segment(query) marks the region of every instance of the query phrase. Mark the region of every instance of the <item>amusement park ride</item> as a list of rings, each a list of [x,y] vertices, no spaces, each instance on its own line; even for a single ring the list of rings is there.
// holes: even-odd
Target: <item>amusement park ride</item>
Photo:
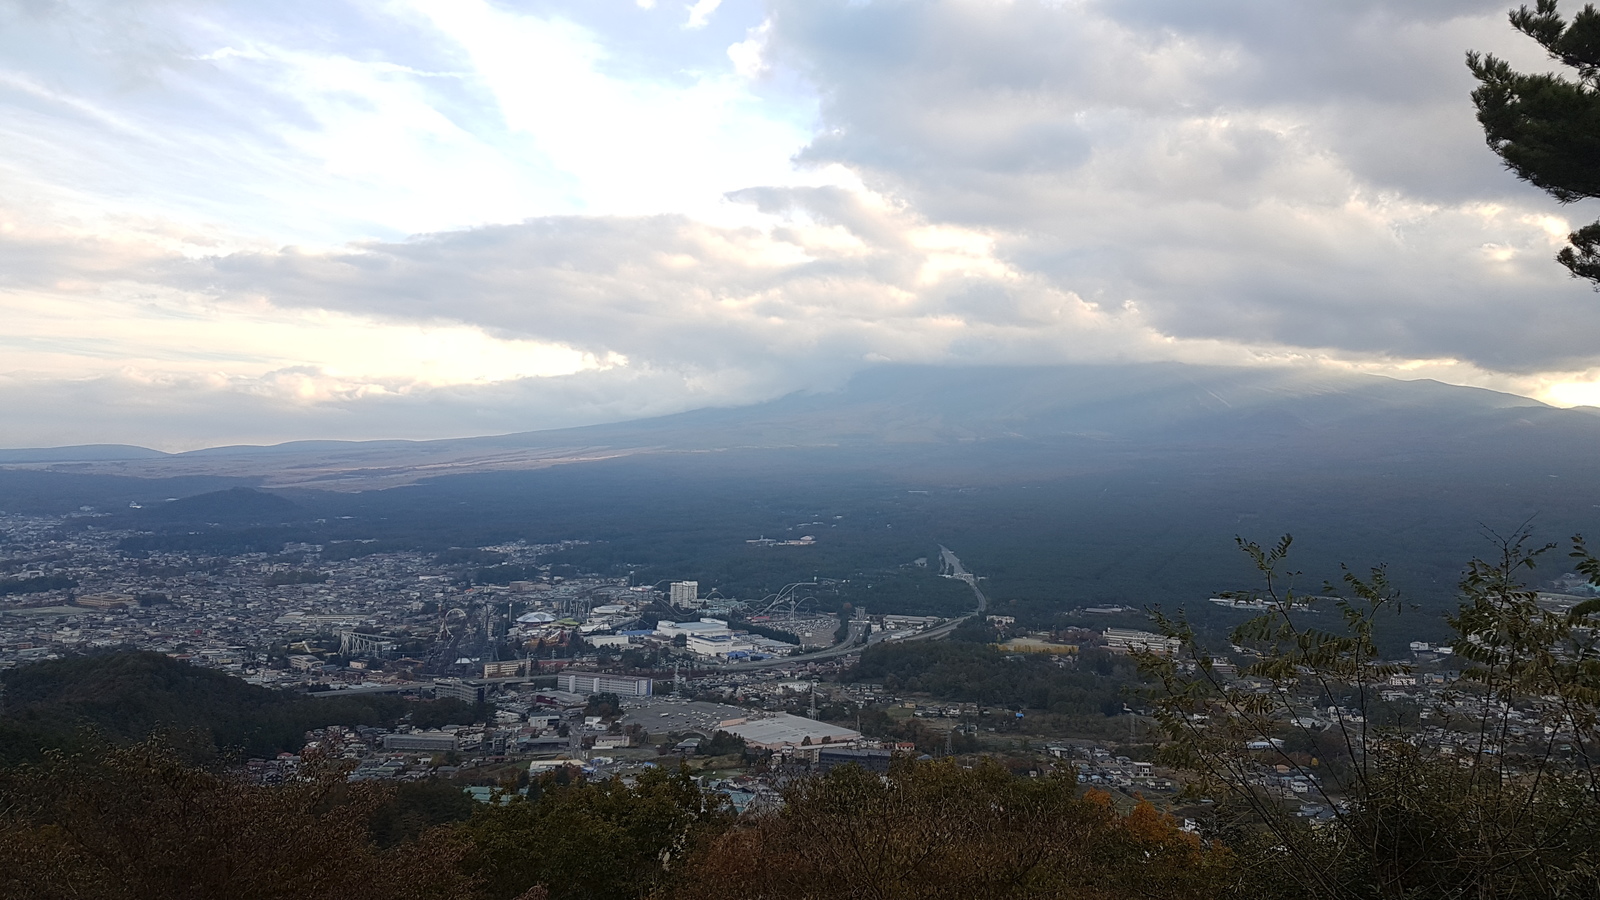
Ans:
[[[424,668],[425,674],[436,675],[454,674],[456,669],[463,665],[475,668],[483,662],[498,661],[497,625],[503,629],[503,617],[494,603],[473,604],[470,608],[452,607],[443,614]]]
[[[766,616],[779,619],[794,620],[802,618],[802,612],[816,614],[816,597],[808,595],[802,597],[798,588],[819,586],[819,581],[791,583],[778,591],[750,604],[746,604],[745,614],[752,618],[760,616]]]

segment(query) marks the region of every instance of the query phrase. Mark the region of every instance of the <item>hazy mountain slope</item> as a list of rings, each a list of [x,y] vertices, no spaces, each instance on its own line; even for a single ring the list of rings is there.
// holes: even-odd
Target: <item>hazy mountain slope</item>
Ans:
[[[12,467],[142,477],[200,475],[257,479],[261,485],[355,490],[399,485],[445,474],[533,469],[644,454],[732,449],[823,448],[869,452],[980,443],[1037,442],[1071,465],[1115,448],[1117,452],[1193,448],[1258,450],[1273,445],[1340,456],[1378,452],[1451,453],[1468,444],[1488,442],[1479,451],[1514,452],[1519,444],[1546,444],[1565,450],[1600,436],[1600,414],[1590,409],[1558,410],[1524,397],[1444,384],[1294,369],[1194,367],[1171,364],[1107,366],[980,368],[887,366],[861,373],[838,392],[795,395],[748,407],[704,409],[659,418],[571,429],[437,441],[298,442],[268,447],[226,447],[139,459],[130,454],[97,462],[69,447],[59,451],[74,461],[67,470],[33,452],[32,462],[11,461]]]
[[[111,444],[96,444],[51,448],[0,449],[0,464],[23,463],[100,462],[106,461],[152,459],[168,456],[164,452],[138,446]]]
[[[1463,563],[1489,551],[1481,527],[1508,533],[1530,520],[1541,541],[1600,531],[1600,417],[1594,409],[1562,410],[1510,395],[1425,382],[1280,370],[1150,366],[1031,369],[880,368],[836,392],[589,428],[435,442],[319,443],[214,450],[153,460],[0,467],[0,509],[70,510],[118,498],[122,512],[94,523],[144,531],[129,551],[275,552],[288,543],[375,542],[365,547],[434,550],[512,542],[588,541],[560,561],[579,570],[630,574],[644,583],[687,577],[743,597],[820,575],[868,582],[946,544],[984,578],[995,600],[1058,609],[1093,603],[1201,603],[1202,615],[1228,616],[1201,601],[1213,591],[1251,585],[1251,573],[1231,545],[1235,534],[1266,541],[1292,531],[1308,589],[1339,577],[1338,563],[1388,563],[1407,596],[1433,610],[1447,608]],[[270,486],[286,505],[243,492],[215,493],[182,505],[159,502],[245,483]],[[815,534],[813,546],[767,551],[747,540]],[[1568,563],[1560,553],[1549,555],[1536,577],[1553,579]]]

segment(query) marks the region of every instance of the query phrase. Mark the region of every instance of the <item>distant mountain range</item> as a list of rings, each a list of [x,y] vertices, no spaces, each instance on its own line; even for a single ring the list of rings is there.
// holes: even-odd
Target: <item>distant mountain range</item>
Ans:
[[[176,454],[109,446],[6,452],[0,459],[0,511],[57,515],[86,507],[102,514],[70,525],[130,531],[128,552],[277,553],[290,544],[321,544],[342,554],[576,542],[550,558],[550,564],[653,582],[689,578],[733,596],[760,596],[791,582],[845,578],[852,601],[883,609],[941,614],[937,578],[923,585],[905,567],[947,545],[984,579],[990,598],[1043,617],[1077,606],[1183,604],[1217,624],[1242,614],[1203,602],[1218,591],[1254,586],[1254,574],[1232,545],[1235,535],[1266,542],[1293,533],[1303,590],[1343,577],[1339,564],[1386,565],[1407,598],[1432,612],[1450,609],[1463,564],[1526,528],[1542,543],[1600,531],[1600,409],[1557,409],[1524,397],[1431,382],[1304,370],[1150,365],[1028,368],[881,367],[862,373],[841,390],[609,425],[441,441],[299,442],[267,447],[226,447]],[[1433,639],[1437,618],[1398,621],[1394,640]],[[1550,583],[1571,566],[1563,551],[1543,556],[1535,580]],[[749,541],[807,535],[817,540],[792,552],[767,550]]]
[[[897,466],[906,458],[984,469],[982,448],[1005,450],[1021,474],[1145,453],[1234,454],[1295,453],[1307,459],[1415,456],[1551,459],[1592,455],[1600,430],[1600,409],[1557,409],[1524,397],[1452,385],[1302,369],[1198,367],[1175,363],[1095,366],[988,368],[887,366],[865,371],[837,392],[797,394],[741,408],[711,408],[623,423],[485,437],[427,441],[300,441],[271,446],[233,446],[170,454],[141,447],[107,445],[0,451],[0,467],[69,473],[162,478],[201,476],[249,480],[263,487],[359,490],[397,486],[443,475],[536,469],[625,457],[735,450],[814,451],[807,456],[859,465]]]

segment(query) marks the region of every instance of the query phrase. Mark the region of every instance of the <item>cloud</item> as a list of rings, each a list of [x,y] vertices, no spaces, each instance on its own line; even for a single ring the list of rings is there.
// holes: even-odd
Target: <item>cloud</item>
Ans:
[[[870,186],[936,220],[995,233],[998,256],[1015,268],[1098,303],[1137,306],[1152,326],[1171,336],[1292,345],[1408,357],[1455,357],[1509,372],[1576,366],[1595,359],[1585,335],[1599,324],[1592,296],[1553,266],[1551,230],[1533,222],[1558,214],[1548,201],[1506,175],[1482,143],[1467,96],[1473,84],[1461,61],[1465,48],[1514,46],[1500,3],[1342,4],[1312,8],[1262,2],[1081,4],[947,2],[861,4],[838,2],[775,2],[768,56],[806,71],[823,97],[824,128],[801,158],[851,167]]]
[[[771,27],[770,20],[764,20],[760,25],[748,31],[744,40],[729,45],[726,52],[736,71],[742,78],[755,79],[767,74],[771,70],[764,57],[767,41]]]
[[[271,444],[298,437],[325,439],[423,439],[506,433],[623,420],[681,411],[684,397],[695,396],[698,387],[678,372],[658,372],[635,367],[590,371],[570,376],[518,379],[490,384],[429,386],[346,382],[316,370],[286,370],[255,378],[130,372],[77,379],[40,379],[0,375],[0,415],[7,419],[7,447],[53,446],[105,442],[128,443],[170,451],[234,444]],[[310,403],[300,395],[308,388],[322,395]]]
[[[786,183],[794,172],[789,160],[806,142],[814,110],[797,94],[773,102],[732,69],[724,28],[656,29],[648,42],[609,33],[587,4],[557,4],[517,11],[481,0],[320,3],[298,0],[262,7],[208,3],[150,4],[61,0],[39,14],[13,9],[0,30],[1,184],[9,197],[22,190],[59,220],[96,222],[112,232],[118,217],[164,218],[242,245],[337,244],[563,213],[715,212],[722,192],[756,183]],[[759,11],[735,9],[736,34],[760,24]]]
[[[688,18],[684,26],[687,29],[695,29],[704,28],[708,23],[712,14],[721,6],[721,0],[695,0],[697,1],[688,7]]]
[[[868,195],[837,188],[770,189],[739,195],[770,216],[764,227],[717,227],[685,217],[560,217],[417,238],[403,243],[370,243],[343,253],[242,253],[200,261],[175,262],[159,277],[220,298],[260,296],[279,306],[327,307],[397,319],[456,318],[507,337],[550,339],[598,357],[611,353],[664,368],[683,365],[723,372],[786,372],[794,387],[816,384],[819,374],[858,367],[868,354],[906,360],[999,359],[1029,348],[1032,355],[1061,356],[1054,343],[1099,335],[1088,355],[1114,354],[1151,335],[1134,316],[1101,312],[1037,279],[1021,278],[993,256],[988,235],[920,221],[912,212]]]
[[[1173,334],[1154,326],[1139,305],[1092,302],[1002,258],[996,234],[923,220],[912,209],[870,192],[839,188],[764,188],[736,195],[764,220],[762,226],[718,227],[687,217],[557,217],[325,251],[236,252],[196,259],[149,244],[102,255],[67,236],[35,237],[18,256],[44,261],[96,259],[98,278],[78,286],[19,280],[2,300],[11,329],[1,345],[14,366],[0,400],[13,443],[61,443],[93,433],[170,449],[289,436],[418,438],[556,427],[760,400],[799,389],[827,390],[874,363],[1010,364],[1175,359],[1199,363],[1321,365],[1530,391],[1548,386],[1548,379],[1508,376],[1467,359],[1397,357],[1387,353]]]
[[[1550,261],[1568,227],[1566,212],[1501,171],[1474,123],[1462,53],[1472,47],[1542,64],[1504,22],[1503,0],[1339,3],[985,0],[703,0],[691,6],[455,3],[117,4],[77,1],[5,11],[0,70],[0,311],[10,324],[0,403],[36,442],[79,440],[101,422],[101,440],[172,431],[160,443],[326,436],[434,436],[574,424],[828,388],[874,361],[990,364],[1167,359],[1217,363],[1282,362],[1434,377],[1571,398],[1592,396],[1600,303]]]

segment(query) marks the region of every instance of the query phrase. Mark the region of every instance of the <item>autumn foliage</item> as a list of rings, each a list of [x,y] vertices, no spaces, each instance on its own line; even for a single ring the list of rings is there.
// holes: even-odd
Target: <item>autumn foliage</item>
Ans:
[[[0,896],[51,900],[269,900],[315,896],[378,900],[526,900],[549,898],[693,900],[807,898],[1208,898],[1224,892],[1234,870],[1228,851],[1204,844],[1146,803],[1121,816],[1104,793],[1081,794],[1071,773],[1019,779],[996,763],[901,762],[887,778],[851,767],[791,784],[781,810],[735,819],[721,796],[704,792],[686,772],[653,771],[631,782],[545,778],[530,796],[478,807],[468,821],[434,827],[385,849],[373,838],[374,815],[395,792],[373,783],[346,784],[339,767],[312,759],[299,780],[269,788],[186,765],[171,748],[155,741],[129,747],[103,745],[90,755],[48,754],[44,762],[0,772]]]
[[[442,830],[391,852],[378,849],[369,836],[368,819],[385,797],[383,788],[346,784],[340,772],[312,761],[305,779],[279,787],[260,786],[186,765],[169,745],[153,741],[133,746],[104,745],[80,756],[51,751],[42,762],[0,772],[0,897],[39,900],[269,900],[276,898],[323,896],[354,900],[468,900],[470,882],[456,870],[463,848]]]
[[[782,811],[748,820],[719,836],[696,855],[671,894],[679,900],[763,900],[769,898],[869,898],[880,900],[955,898],[1211,898],[1222,892],[1232,867],[1228,853],[1178,829],[1171,819],[1143,802],[1128,816],[1118,815],[1107,796],[1093,791],[1081,797],[1071,773],[1021,780],[993,761],[966,768],[951,761],[920,763],[906,761],[885,778],[850,767],[792,786]]]

